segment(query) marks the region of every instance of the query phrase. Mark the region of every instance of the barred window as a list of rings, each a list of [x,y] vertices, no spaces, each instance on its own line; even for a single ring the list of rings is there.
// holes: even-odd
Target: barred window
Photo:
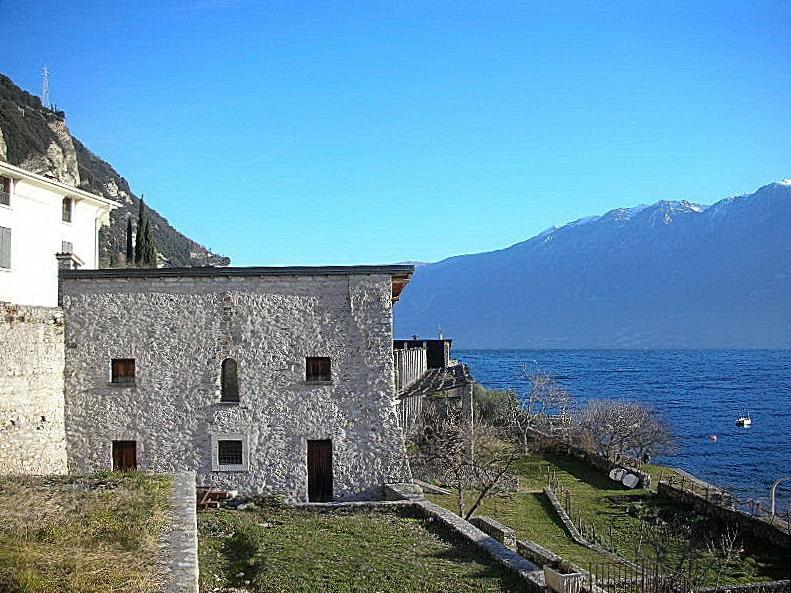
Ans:
[[[218,465],[242,465],[243,461],[243,457],[242,453],[243,447],[243,442],[240,440],[217,440],[218,450]]]

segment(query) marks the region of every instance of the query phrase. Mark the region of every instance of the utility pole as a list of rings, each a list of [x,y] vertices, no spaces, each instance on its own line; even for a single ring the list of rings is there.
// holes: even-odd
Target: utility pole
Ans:
[[[46,63],[42,68],[41,72],[42,80],[42,97],[41,97],[43,105],[48,109],[51,109],[50,94],[49,77],[50,71]]]

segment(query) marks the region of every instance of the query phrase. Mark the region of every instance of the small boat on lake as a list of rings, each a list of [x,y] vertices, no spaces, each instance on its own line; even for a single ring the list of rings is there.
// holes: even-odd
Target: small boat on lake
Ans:
[[[752,423],[749,413],[747,415],[743,415],[739,417],[736,421],[736,425],[742,427],[750,427]]]

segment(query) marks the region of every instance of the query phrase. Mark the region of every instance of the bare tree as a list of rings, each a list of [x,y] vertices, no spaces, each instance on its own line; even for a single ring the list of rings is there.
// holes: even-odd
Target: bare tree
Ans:
[[[587,405],[576,417],[575,428],[579,441],[600,455],[613,459],[617,459],[622,456],[629,456],[647,463],[656,454],[669,453],[675,449],[675,441],[669,426],[653,409],[641,403],[604,399],[590,401]]]
[[[738,563],[744,552],[740,539],[738,529],[728,525],[725,529],[715,534],[707,543],[708,550],[717,560],[717,569],[715,589],[719,589],[723,572],[732,566]]]
[[[538,429],[547,428],[552,430],[558,426],[556,422],[553,426],[552,418],[559,418],[561,427],[566,425],[570,410],[574,402],[574,396],[556,381],[550,374],[540,370],[536,370],[526,364],[523,369],[523,374],[529,380],[530,388],[525,394],[520,395],[513,392],[508,411],[507,422],[518,437],[526,456],[530,451],[529,442],[530,431]]]
[[[416,474],[438,481],[455,492],[459,515],[468,520],[488,496],[496,492],[518,456],[518,451],[509,443],[501,439],[501,435],[495,427],[479,421],[471,421],[464,414],[460,406],[449,406],[437,407],[428,404],[408,434],[408,446],[413,470]],[[471,496],[470,505],[466,499]]]

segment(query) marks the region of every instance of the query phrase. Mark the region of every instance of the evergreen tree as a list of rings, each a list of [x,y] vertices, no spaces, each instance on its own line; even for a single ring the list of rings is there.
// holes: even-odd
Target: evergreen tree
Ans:
[[[146,250],[145,243],[145,235],[144,230],[146,217],[145,216],[145,209],[143,196],[141,195],[139,207],[139,211],[137,225],[137,233],[134,254],[134,262],[136,266],[141,266],[143,262],[144,254]]]
[[[157,254],[149,220],[146,218],[144,232],[145,238],[144,243],[143,266],[147,267],[156,268],[157,266]]]
[[[134,262],[133,228],[132,225],[131,218],[127,218],[126,251],[126,262],[127,266],[131,266]]]

